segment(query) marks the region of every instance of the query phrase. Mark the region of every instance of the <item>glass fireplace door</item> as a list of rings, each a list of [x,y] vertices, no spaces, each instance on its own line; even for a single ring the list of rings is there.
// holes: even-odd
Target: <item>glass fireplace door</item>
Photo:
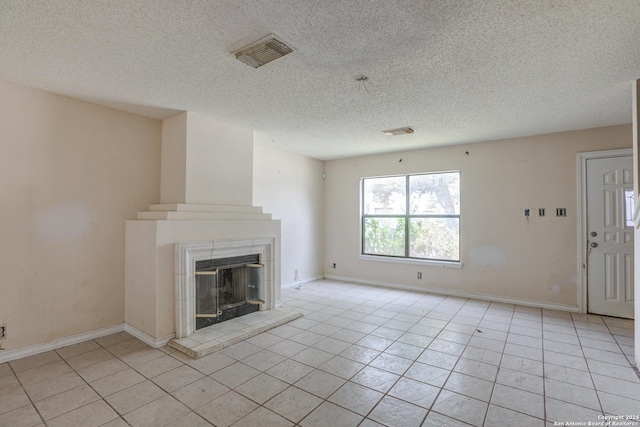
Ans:
[[[219,305],[219,288],[218,284],[219,274],[219,270],[217,269],[210,271],[195,271],[196,291],[196,319],[201,318],[214,318],[220,315],[221,313]]]
[[[264,273],[265,269],[263,264],[259,264],[248,264],[245,266],[247,275],[246,288],[246,302],[250,304],[263,304],[265,301],[265,288]]]

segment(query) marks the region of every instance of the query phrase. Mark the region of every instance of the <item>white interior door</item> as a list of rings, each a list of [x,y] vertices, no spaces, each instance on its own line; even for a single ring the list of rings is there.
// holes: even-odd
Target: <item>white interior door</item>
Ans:
[[[587,281],[588,312],[598,314],[628,318],[634,318],[633,295],[634,289],[633,270],[634,266],[633,251],[633,241],[634,231],[632,219],[633,213],[633,176],[631,156],[587,159],[587,230],[588,234]]]

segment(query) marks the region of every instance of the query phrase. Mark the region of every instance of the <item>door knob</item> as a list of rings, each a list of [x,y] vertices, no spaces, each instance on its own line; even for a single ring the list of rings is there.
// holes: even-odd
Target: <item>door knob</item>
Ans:
[[[597,236],[597,232],[593,231],[590,233],[591,238],[592,237],[596,237]]]
[[[590,247],[593,248],[595,248],[599,245],[595,242],[591,242],[593,243],[590,243]]]

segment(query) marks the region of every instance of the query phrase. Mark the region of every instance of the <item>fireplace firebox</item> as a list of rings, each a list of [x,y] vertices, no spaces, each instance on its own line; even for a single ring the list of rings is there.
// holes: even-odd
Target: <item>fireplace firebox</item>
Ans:
[[[195,282],[195,310],[195,322],[196,330],[260,310],[260,305],[265,303],[265,284],[264,265],[260,263],[259,254],[196,261]]]

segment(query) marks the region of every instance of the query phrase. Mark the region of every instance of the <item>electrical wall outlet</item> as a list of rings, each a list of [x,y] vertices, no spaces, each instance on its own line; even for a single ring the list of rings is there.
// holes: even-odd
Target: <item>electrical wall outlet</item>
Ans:
[[[3,324],[1,325],[0,326],[0,339],[5,339],[6,337],[6,326],[7,325]]]
[[[545,208],[539,208],[538,211],[538,215],[541,217],[545,216]]]
[[[530,215],[530,209],[524,209],[524,211],[523,212],[525,217],[529,217]]]
[[[330,266],[334,269],[336,269],[336,263],[332,263],[332,266]]]
[[[421,280],[422,278],[422,272],[418,272],[417,275],[417,279]]]
[[[567,209],[565,208],[557,208],[556,211],[556,216],[566,217],[567,215]]]

